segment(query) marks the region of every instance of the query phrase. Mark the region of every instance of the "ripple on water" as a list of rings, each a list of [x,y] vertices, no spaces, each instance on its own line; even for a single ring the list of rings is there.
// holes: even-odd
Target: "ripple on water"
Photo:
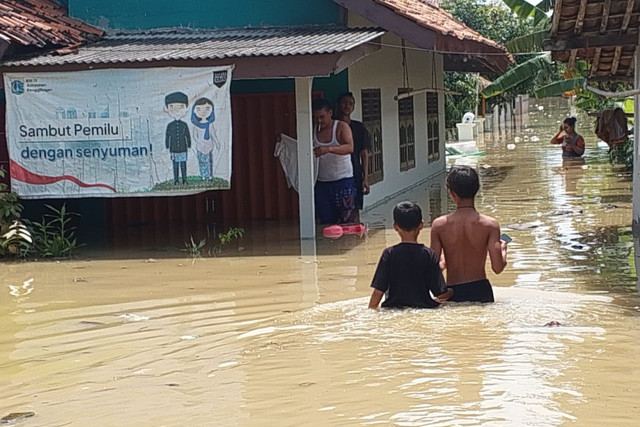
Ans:
[[[258,341],[247,345],[256,347],[269,342],[279,342],[280,348],[262,347],[261,358],[253,357],[248,362],[265,377],[277,378],[279,372],[314,384],[307,396],[307,388],[298,390],[299,398],[316,396],[318,410],[339,414],[341,410],[360,414],[352,420],[365,425],[383,422],[401,425],[459,425],[485,423],[492,425],[558,425],[573,418],[569,402],[587,404],[581,390],[581,370],[595,351],[603,345],[607,332],[599,320],[621,310],[611,304],[612,298],[601,295],[584,295],[510,288],[495,288],[496,304],[449,304],[435,310],[367,310],[365,298],[325,304],[280,318],[278,328],[259,328],[242,334],[239,338]],[[368,402],[373,398],[384,402],[384,412],[369,408]],[[291,368],[293,359],[309,361],[308,370]],[[272,404],[277,405],[281,398],[277,380],[273,385]],[[559,322],[559,326],[544,326],[551,321]],[[322,365],[321,373],[315,372],[314,365]],[[310,348],[316,349],[313,356],[307,352]]]

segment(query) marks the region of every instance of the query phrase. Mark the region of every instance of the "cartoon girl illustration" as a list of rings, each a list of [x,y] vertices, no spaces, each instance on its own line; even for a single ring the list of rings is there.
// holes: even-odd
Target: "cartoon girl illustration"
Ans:
[[[207,98],[202,97],[198,99],[193,106],[191,117],[191,121],[193,125],[192,132],[192,138],[194,142],[199,165],[199,169],[200,175],[203,181],[213,179],[213,163],[214,151],[219,151],[220,145],[215,135],[214,123],[215,119],[215,115],[213,102]]]

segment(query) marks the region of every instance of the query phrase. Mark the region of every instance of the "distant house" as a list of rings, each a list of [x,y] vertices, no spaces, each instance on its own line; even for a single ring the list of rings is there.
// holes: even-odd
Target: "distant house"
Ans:
[[[80,210],[85,202],[107,235],[117,228],[133,224],[152,224],[157,231],[169,223],[189,224],[216,221],[239,223],[251,221],[300,219],[300,237],[315,236],[310,151],[311,128],[308,106],[312,96],[324,96],[333,102],[341,92],[352,91],[357,101],[354,117],[363,121],[374,137],[371,165],[371,194],[365,198],[365,209],[445,171],[443,71],[502,72],[513,61],[502,46],[474,32],[435,5],[417,0],[304,0],[209,2],[160,2],[149,0],[126,3],[97,0],[68,0],[68,17],[61,15],[65,10],[46,0],[31,0],[32,7],[18,7],[29,2],[7,1],[0,6],[0,46],[5,37],[11,39],[0,67],[0,72],[72,71],[118,68],[196,67],[235,64],[232,86],[233,154],[231,189],[182,197],[122,198],[77,201]],[[282,132],[299,138],[300,194],[287,187],[285,177],[273,154],[276,136]],[[54,28],[64,24],[73,28],[59,36],[32,43],[39,20]],[[5,19],[5,3],[15,8],[11,12],[25,17],[30,24],[16,25],[12,19]],[[2,151],[0,160],[6,161],[7,153]],[[31,24],[34,30],[24,31]]]

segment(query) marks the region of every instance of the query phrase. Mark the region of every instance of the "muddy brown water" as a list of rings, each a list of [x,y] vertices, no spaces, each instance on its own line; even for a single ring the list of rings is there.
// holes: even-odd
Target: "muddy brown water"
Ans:
[[[571,111],[567,104],[555,102],[540,111],[533,102],[529,119],[517,129],[485,136],[485,156],[447,160],[478,166],[485,185],[477,206],[497,218],[511,237],[508,268],[501,276],[491,275],[497,302],[489,305],[451,304],[440,309],[375,312],[366,309],[370,281],[382,248],[398,241],[390,225],[390,209],[400,198],[420,201],[428,220],[452,208],[438,177],[363,215],[372,230],[364,240],[351,235],[332,242],[319,237],[316,245],[305,245],[303,256],[292,225],[249,229],[240,246],[229,245],[224,256],[190,260],[179,252],[163,256],[143,251],[118,258],[111,252],[73,261],[2,264],[0,272],[0,417],[11,413],[34,412],[35,416],[18,422],[26,426],[126,425],[135,426],[298,426],[302,425],[499,426],[636,426],[640,420],[640,367],[640,299],[636,294],[631,241],[631,181],[608,164],[606,151],[597,149],[591,120],[581,116],[578,129],[588,140],[584,164],[563,164],[558,148],[547,145],[561,118]],[[428,244],[427,229],[421,239]]]

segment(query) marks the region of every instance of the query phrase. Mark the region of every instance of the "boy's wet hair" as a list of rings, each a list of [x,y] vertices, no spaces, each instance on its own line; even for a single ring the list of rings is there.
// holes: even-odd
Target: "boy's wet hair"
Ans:
[[[398,226],[401,229],[405,231],[412,231],[419,227],[422,221],[422,212],[420,206],[416,203],[408,201],[404,201],[396,205],[393,211],[393,217],[394,221]]]
[[[480,188],[480,181],[477,172],[472,168],[468,166],[454,166],[449,173],[446,179],[446,187],[453,192],[459,197],[465,199],[470,199],[475,197]]]
[[[312,102],[312,111],[316,111],[323,110],[332,111],[332,109],[331,105],[327,99],[324,98],[320,98],[315,100]]]

